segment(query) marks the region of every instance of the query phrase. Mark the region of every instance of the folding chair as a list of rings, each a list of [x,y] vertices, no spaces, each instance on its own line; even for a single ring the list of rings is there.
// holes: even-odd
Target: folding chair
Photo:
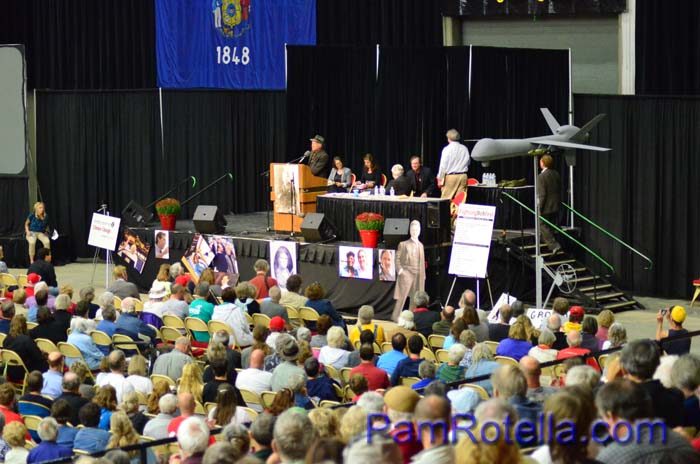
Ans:
[[[305,324],[312,321],[314,328],[316,322],[320,316],[316,310],[312,308],[306,307],[301,307],[299,310],[300,317],[301,317]]]
[[[169,384],[169,385],[172,389],[176,387],[176,383],[174,379],[170,378],[169,376],[158,374],[153,374],[149,377],[154,385],[158,380],[164,381]]]
[[[435,354],[438,362],[443,363],[448,362],[448,358],[449,350],[448,350],[441,349],[437,350]]]
[[[25,385],[27,376],[29,372],[21,357],[14,351],[4,349],[1,354],[2,360],[5,364],[3,375],[9,383],[13,385],[19,394],[21,394]],[[17,381],[17,379],[12,379],[8,377],[8,367],[14,367],[23,369],[24,373],[21,381]]]
[[[494,359],[497,362],[505,365],[509,364],[514,366],[519,367],[519,362],[515,359],[511,357],[503,356],[495,356]]]
[[[106,347],[106,350],[102,350],[107,352],[107,350],[111,351],[112,339],[105,332],[97,330],[93,330],[90,334],[93,341],[99,348]]]
[[[19,400],[17,404],[18,404],[18,413],[22,416],[36,416],[41,418],[49,416],[51,412],[50,408],[46,407],[45,405],[29,401]]]
[[[303,326],[303,321],[297,309],[291,306],[287,305],[285,305],[287,312],[288,318],[290,322],[293,326],[298,327]]]
[[[420,356],[419,354],[420,357],[425,359],[434,363],[437,362],[436,354],[429,348],[428,347],[424,347],[421,351]]]
[[[400,377],[399,381],[400,385],[410,387],[416,383],[420,382],[421,379],[417,377]]]
[[[262,397],[255,392],[250,390],[244,389],[239,389],[244,401],[248,405],[256,405],[260,406],[262,411],[263,403]]]
[[[430,347],[433,351],[436,351],[443,348],[445,338],[447,338],[445,336],[433,334],[428,337],[428,343]]]
[[[177,339],[184,335],[177,329],[172,327],[164,326],[160,328],[161,338],[164,343],[170,343],[174,344]]]
[[[276,393],[271,391],[263,391],[260,396],[262,403],[262,404],[265,408],[269,408],[273,401],[276,395]]]
[[[176,316],[171,314],[167,314],[162,317],[163,325],[170,327],[180,330],[182,335],[187,335],[186,328],[183,320]]]
[[[38,347],[42,353],[50,354],[48,353],[59,351],[58,347],[54,343],[53,341],[47,339],[41,338],[37,338],[35,341]]]
[[[119,349],[125,351],[135,351],[139,354],[141,354],[139,347],[130,337],[122,334],[114,334],[112,337],[112,344],[114,345],[115,349]]]
[[[486,389],[481,386],[475,384],[467,383],[459,386],[460,389],[467,388],[473,390],[479,394],[482,400],[487,400],[489,399],[489,395]]]
[[[84,358],[82,352],[74,345],[70,343],[64,342],[59,342],[57,348],[60,353],[66,358],[70,358],[78,361],[82,361],[86,366],[88,365]],[[95,379],[92,373],[89,370],[88,373],[92,380],[94,381]]]
[[[185,326],[190,334],[192,340],[196,340],[195,336],[195,332],[202,333],[206,334],[207,340],[209,337],[209,331],[208,327],[206,323],[200,319],[192,317],[187,317],[185,320]],[[200,342],[203,343],[209,343],[207,342]]]
[[[271,318],[268,316],[264,314],[258,313],[252,315],[253,323],[255,325],[264,325],[265,327],[269,327],[270,325]]]
[[[21,416],[29,433],[33,440],[37,443],[41,441],[37,432],[39,424],[43,418],[38,416],[32,415]]]

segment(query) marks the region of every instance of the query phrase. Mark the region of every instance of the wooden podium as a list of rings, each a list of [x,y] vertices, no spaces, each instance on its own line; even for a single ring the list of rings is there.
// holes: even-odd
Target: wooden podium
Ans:
[[[303,214],[316,212],[316,205],[317,197],[326,193],[327,189],[327,178],[314,176],[308,166],[302,164],[270,163],[270,184],[271,190],[270,199],[273,203],[274,219],[274,231],[301,232],[301,224],[303,220],[299,213]]]

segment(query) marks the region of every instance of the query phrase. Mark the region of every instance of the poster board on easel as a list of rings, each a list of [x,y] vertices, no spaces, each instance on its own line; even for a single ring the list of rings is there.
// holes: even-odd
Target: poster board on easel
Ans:
[[[487,278],[487,267],[493,231],[496,206],[470,204],[462,203],[458,210],[456,220],[448,273],[455,276],[482,279]]]

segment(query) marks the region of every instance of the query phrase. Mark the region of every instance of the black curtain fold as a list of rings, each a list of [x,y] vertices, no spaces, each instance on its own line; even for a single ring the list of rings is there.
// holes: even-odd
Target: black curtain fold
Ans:
[[[0,196],[3,200],[3,219],[0,223],[0,235],[5,236],[22,236],[24,232],[24,223],[29,213],[29,195],[28,178],[25,176],[0,176]]]
[[[106,203],[112,215],[119,216],[122,208],[132,199],[141,201],[155,197],[155,179],[159,174],[156,163],[160,153],[160,139],[158,93],[154,91],[114,92],[37,92],[37,168],[39,185],[54,225],[62,235],[70,236],[78,256],[88,256],[87,236],[92,214]]]
[[[317,0],[317,45],[351,45],[356,46],[380,44],[386,46],[439,46],[443,44],[442,21],[439,1],[424,0],[333,0]]]
[[[194,200],[184,208],[181,217],[190,217],[199,203],[217,205],[225,212],[242,213],[265,210],[269,179],[260,175],[269,169],[270,162],[284,160],[286,134],[285,127],[285,101],[283,92],[203,91],[170,90],[163,92],[164,157],[158,164],[162,174],[159,178],[159,191],[166,191],[168,184],[193,174],[198,180],[197,188],[187,190],[192,194],[226,173],[232,173],[233,180],[224,180]]]
[[[696,124],[700,113],[700,99],[675,97],[639,97],[575,95],[576,119],[587,120],[600,113],[609,115],[591,135],[591,143],[613,148],[611,152],[580,155],[575,177],[577,185],[576,208],[654,260],[654,268],[645,271],[643,260],[583,223],[584,240],[613,265],[622,285],[639,293],[686,299],[691,292],[691,282],[700,272],[696,258],[700,249],[697,238],[700,227],[700,220],[695,211],[695,201],[700,194],[700,185],[695,177],[700,170],[700,159],[697,155],[697,147],[700,142],[700,127]]]
[[[310,149],[309,139],[317,133],[326,138],[326,149],[331,156],[340,155],[354,172],[361,166],[363,155],[372,149],[374,142],[374,89],[376,73],[376,47],[288,46],[287,51],[287,64],[288,82],[286,96],[287,145],[288,154],[275,160],[281,161],[292,159],[302,155],[305,151]]]
[[[3,13],[0,17],[0,43],[24,43],[27,50],[28,82],[29,88],[52,89],[131,89],[155,88],[156,84],[155,31],[155,5],[153,0],[8,0],[3,2]]]
[[[636,93],[640,95],[700,95],[700,27],[700,4],[694,0],[678,0],[673,2],[640,1],[636,3],[636,32],[635,36],[636,70]]]

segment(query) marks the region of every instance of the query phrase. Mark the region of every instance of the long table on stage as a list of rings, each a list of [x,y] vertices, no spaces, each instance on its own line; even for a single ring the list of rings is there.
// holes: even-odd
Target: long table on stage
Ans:
[[[494,186],[479,185],[468,187],[467,194],[467,203],[473,204],[488,205],[496,206],[496,215],[494,225],[494,229],[517,230],[534,228],[534,216],[506,197],[501,197],[501,192],[505,192],[516,198],[521,202],[534,209],[534,186],[530,185],[519,187],[502,187]]]
[[[359,242],[360,238],[355,225],[355,216],[365,212],[381,213],[385,218],[407,218],[411,220],[418,220],[422,225],[420,240],[426,246],[438,245],[451,242],[450,227],[450,201],[432,198],[363,195],[357,196],[351,193],[324,194],[317,198],[317,212],[325,214],[330,223],[335,226],[339,239],[344,241]]]

